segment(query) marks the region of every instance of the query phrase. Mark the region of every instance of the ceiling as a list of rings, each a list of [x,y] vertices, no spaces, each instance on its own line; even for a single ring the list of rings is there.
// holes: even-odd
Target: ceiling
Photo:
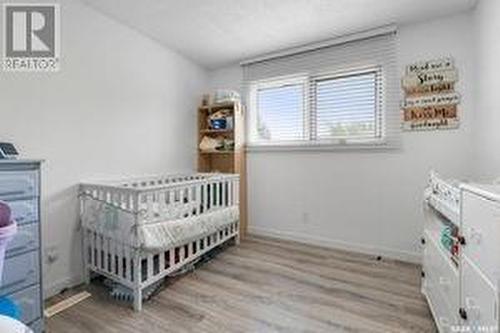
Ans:
[[[461,12],[473,8],[477,0],[140,0],[82,0],[92,7],[137,30],[166,46],[176,50],[206,68],[213,69],[255,56],[283,49],[323,40],[346,34],[393,23],[403,24]]]

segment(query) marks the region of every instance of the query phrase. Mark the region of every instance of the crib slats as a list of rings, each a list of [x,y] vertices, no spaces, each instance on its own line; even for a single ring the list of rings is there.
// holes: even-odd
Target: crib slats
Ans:
[[[200,210],[202,209],[201,204],[202,206],[201,197],[202,185],[195,187],[195,204],[196,202],[195,209],[195,215],[199,215],[201,213]]]
[[[96,266],[95,261],[96,254],[95,243],[96,234],[94,232],[90,232],[90,245],[91,249],[90,254],[90,262],[92,267],[94,267]]]
[[[101,268],[101,242],[102,236],[98,234],[96,236],[95,250],[96,252],[96,258],[95,265],[97,268]]]
[[[221,183],[222,188],[221,195],[222,199],[221,200],[221,205],[223,206],[227,206],[226,197],[226,185],[227,183],[225,181]]]
[[[180,264],[184,261],[185,255],[185,247],[183,246],[179,246],[178,249],[178,259],[177,263]]]
[[[175,190],[170,190],[169,193],[169,205],[173,205],[175,202]]]
[[[112,274],[116,274],[117,269],[116,254],[116,242],[113,242],[111,238],[110,241],[109,248],[110,266],[110,270]]]
[[[124,248],[121,244],[117,244],[117,248],[118,266],[118,275],[121,277],[123,277],[123,268]]]
[[[130,205],[129,207],[130,211],[138,211],[139,209],[139,195],[131,195],[130,201]]]
[[[159,261],[158,259],[159,265],[158,263],[159,267],[159,272],[162,272],[164,270],[165,264],[165,252],[161,251],[159,254]]]
[[[218,204],[218,188],[217,183],[213,182],[212,185],[212,194],[213,204],[214,208],[217,208]]]
[[[208,197],[209,196],[208,193],[209,192],[208,190],[209,186],[208,183],[205,183],[203,186],[203,212],[206,213],[208,209],[208,202],[209,204]]]
[[[109,260],[108,262],[109,244],[109,237],[105,236],[103,238],[103,247],[102,251],[103,255],[102,255],[104,260],[103,263],[103,269],[107,271],[108,271],[109,267],[108,268]]]
[[[170,268],[175,266],[175,248],[171,248],[169,251],[170,267]]]
[[[167,207],[167,194],[165,191],[161,191],[159,194],[159,213],[161,214],[165,214]]]
[[[153,272],[154,267],[153,262],[153,254],[148,254],[147,257],[147,277],[145,278],[149,279],[154,275]]]
[[[187,190],[188,192],[188,196],[187,203],[188,207],[190,207],[191,203],[195,200],[193,200],[193,196],[194,190],[193,192],[193,187],[190,186]],[[190,209],[189,208],[188,215],[191,216],[193,213],[194,212]]]
[[[154,195],[152,194],[148,194],[150,195],[146,195],[147,215],[146,213],[147,219],[154,219]]]
[[[131,248],[127,246],[123,246],[122,265],[122,269],[120,272],[125,279],[129,281],[132,281],[134,277],[133,274],[133,269],[134,269],[131,263],[131,262],[133,258],[131,254]]]

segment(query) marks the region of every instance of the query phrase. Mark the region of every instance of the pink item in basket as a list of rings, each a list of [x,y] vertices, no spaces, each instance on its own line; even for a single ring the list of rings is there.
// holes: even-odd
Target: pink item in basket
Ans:
[[[5,203],[0,201],[0,282],[2,276],[5,253],[8,243],[14,236],[17,232],[17,226],[15,222],[11,218],[11,211],[9,206]]]
[[[10,206],[6,203],[2,201],[0,201],[0,228],[4,227],[10,224],[11,224],[11,211]]]

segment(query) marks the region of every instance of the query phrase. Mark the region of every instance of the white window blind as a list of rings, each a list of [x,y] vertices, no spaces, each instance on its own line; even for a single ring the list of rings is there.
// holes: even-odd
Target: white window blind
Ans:
[[[400,130],[399,121],[397,63],[394,32],[388,32],[367,38],[282,56],[243,65],[244,75],[243,86],[249,111],[248,143],[250,147],[311,146],[341,146],[392,147],[398,145]]]
[[[326,78],[314,81],[315,87],[315,94],[312,98],[312,102],[315,103],[315,117],[317,134],[314,138],[320,140],[339,139],[380,139],[382,136],[382,125],[380,114],[379,98],[377,90],[381,83],[378,80],[379,70],[374,70],[363,73],[354,73],[337,77]]]

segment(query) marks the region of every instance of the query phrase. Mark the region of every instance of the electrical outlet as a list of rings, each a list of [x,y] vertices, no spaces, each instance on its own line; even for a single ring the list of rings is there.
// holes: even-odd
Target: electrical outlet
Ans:
[[[59,252],[58,247],[54,245],[55,246],[50,246],[45,249],[45,259],[48,264],[52,264],[56,262],[59,258]]]

